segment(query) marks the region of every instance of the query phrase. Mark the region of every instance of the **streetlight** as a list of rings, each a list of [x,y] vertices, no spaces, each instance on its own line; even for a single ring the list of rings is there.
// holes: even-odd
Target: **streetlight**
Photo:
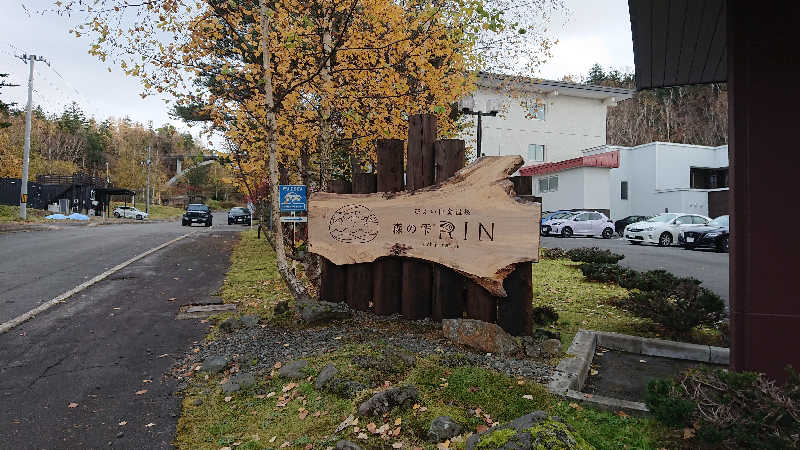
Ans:
[[[473,96],[463,98],[461,102],[461,112],[464,114],[477,116],[477,156],[479,159],[482,155],[481,149],[482,137],[482,117],[485,116],[494,117],[498,114],[498,110],[492,109],[488,101],[486,106],[490,106],[490,112],[476,111],[474,108],[475,101]]]

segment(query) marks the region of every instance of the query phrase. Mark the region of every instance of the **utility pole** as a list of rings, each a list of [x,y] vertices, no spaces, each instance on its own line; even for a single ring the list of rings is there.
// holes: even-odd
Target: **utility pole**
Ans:
[[[146,161],[147,167],[146,192],[146,210],[145,212],[149,214],[150,196],[150,169],[152,161],[151,158],[151,149],[149,146],[146,151],[148,152]]]
[[[28,100],[26,108],[26,117],[24,141],[24,150],[22,174],[19,214],[20,218],[25,220],[27,216],[28,182],[29,170],[30,142],[32,111],[32,95],[33,83],[34,65],[35,61],[39,61],[44,62],[49,65],[45,58],[41,56],[22,54],[24,55],[18,57],[27,63],[30,62],[28,85]]]

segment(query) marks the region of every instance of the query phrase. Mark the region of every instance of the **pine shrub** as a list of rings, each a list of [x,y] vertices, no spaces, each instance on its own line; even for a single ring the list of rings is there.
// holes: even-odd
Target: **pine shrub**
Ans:
[[[602,250],[596,247],[588,248],[584,247],[580,248],[571,249],[566,252],[566,256],[573,262],[614,264],[623,259],[624,255],[613,253],[609,250],[605,249]]]

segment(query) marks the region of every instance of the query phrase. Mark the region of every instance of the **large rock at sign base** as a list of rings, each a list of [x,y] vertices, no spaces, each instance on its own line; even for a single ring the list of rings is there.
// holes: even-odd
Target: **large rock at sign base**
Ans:
[[[323,301],[318,301],[310,299],[303,299],[296,302],[296,307],[303,321],[309,323],[313,323],[346,319],[352,317],[352,312],[345,302],[335,303]]]
[[[493,450],[527,450],[531,449],[588,450],[594,448],[579,436],[575,434],[571,427],[558,417],[549,417],[544,411],[536,411],[513,420],[509,423],[497,426],[478,434],[474,434],[466,440],[466,450],[484,449]]]
[[[252,374],[248,373],[241,373],[243,374],[238,374],[232,377],[222,385],[222,389],[225,393],[229,393],[236,392],[242,388],[245,388],[251,386],[255,383],[255,378]]]
[[[206,358],[203,362],[200,370],[203,371],[213,373],[218,373],[224,370],[229,361],[227,357],[223,355],[214,355]]]
[[[303,369],[305,369],[308,365],[308,361],[304,360],[297,360],[286,363],[279,368],[278,373],[279,377],[294,379],[303,379],[307,377],[307,376]]]
[[[444,335],[454,342],[463,345],[467,346],[486,353],[494,353],[504,355],[511,355],[516,353],[519,349],[515,339],[496,324],[489,323],[473,319],[444,319],[442,322]]]
[[[329,382],[333,380],[337,372],[336,367],[332,364],[328,364],[320,371],[315,381],[314,386],[317,390],[324,388]]]
[[[415,386],[408,386],[392,388],[378,393],[374,395],[369,399],[361,404],[358,409],[358,414],[362,416],[381,416],[391,411],[394,407],[399,406],[405,408],[411,407],[418,399],[418,392]]]

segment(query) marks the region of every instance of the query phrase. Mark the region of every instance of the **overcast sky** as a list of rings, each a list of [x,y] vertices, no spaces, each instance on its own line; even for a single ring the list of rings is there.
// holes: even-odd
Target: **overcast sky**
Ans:
[[[38,62],[35,67],[34,103],[49,112],[61,111],[66,104],[76,100],[89,115],[101,119],[109,117],[128,117],[146,125],[150,120],[156,128],[168,122],[183,130],[188,128],[180,122],[170,119],[163,98],[153,96],[143,99],[138,95],[141,91],[137,79],[126,77],[117,67],[108,72],[108,66],[87,53],[88,42],[68,34],[70,24],[67,18],[55,16],[28,15],[21,5],[25,4],[30,11],[41,9],[52,3],[47,0],[0,0],[2,4],[0,18],[0,73],[11,73],[10,81],[22,86],[2,89],[3,100],[17,102],[21,108],[26,103],[28,67],[13,55],[25,52],[44,56],[50,61],[52,68]],[[570,14],[555,20],[551,27],[559,43],[553,50],[553,58],[541,68],[540,77],[550,79],[559,79],[565,75],[582,75],[596,62],[607,67],[632,70],[633,58],[627,0],[564,0]],[[197,137],[199,129],[195,127],[191,131]]]

